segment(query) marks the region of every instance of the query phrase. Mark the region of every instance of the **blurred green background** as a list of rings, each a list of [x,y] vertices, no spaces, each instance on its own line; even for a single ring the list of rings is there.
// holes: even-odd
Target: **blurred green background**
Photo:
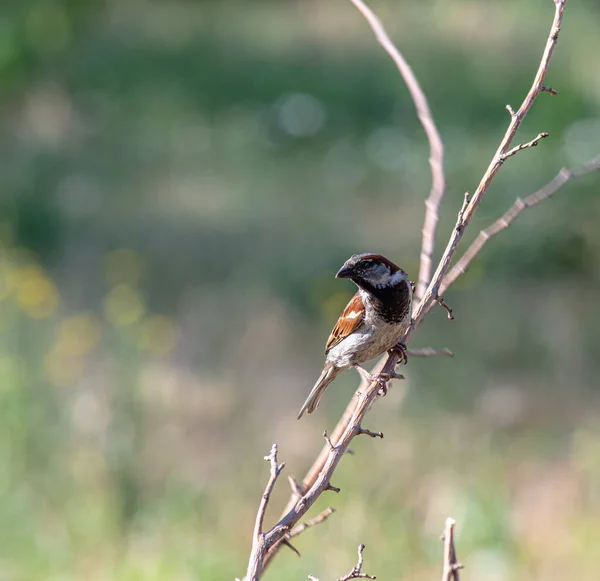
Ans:
[[[255,511],[268,473],[262,458],[276,441],[288,471],[301,478],[356,387],[358,375],[348,371],[332,386],[318,412],[297,423],[297,412],[320,370],[327,336],[353,286],[332,276],[352,252],[382,252],[416,278],[424,198],[429,190],[428,146],[407,92],[394,67],[350,2],[286,1],[4,0],[0,17],[0,333],[0,580],[228,580],[244,575]],[[457,316],[452,323],[438,307],[414,337],[413,346],[451,347],[455,359],[410,360],[405,376],[371,412],[367,427],[385,432],[384,441],[358,441],[333,481],[342,491],[319,501],[338,510],[328,522],[296,539],[303,559],[284,549],[266,575],[270,579],[338,578],[354,565],[357,544],[366,543],[365,570],[381,579],[434,580],[440,573],[440,533],[449,514],[458,520],[458,550],[468,580],[598,579],[600,531],[600,308],[600,174],[571,182],[551,200],[529,211],[483,251],[469,272],[445,297]],[[440,241],[447,237],[466,189],[473,192],[508,124],[506,102],[517,108],[533,79],[554,13],[552,0],[390,0],[372,3],[420,78],[446,145],[448,187],[440,223]],[[600,5],[589,0],[568,3],[563,30],[547,81],[559,95],[541,94],[517,138],[523,142],[546,130],[551,138],[507,161],[466,236],[466,243],[514,202],[548,182],[562,166],[575,166],[600,153]],[[278,485],[267,522],[273,522],[289,495],[285,478]]]

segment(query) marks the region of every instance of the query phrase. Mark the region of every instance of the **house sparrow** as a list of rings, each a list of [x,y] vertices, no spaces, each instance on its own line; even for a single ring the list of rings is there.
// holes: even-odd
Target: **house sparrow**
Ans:
[[[385,378],[371,376],[360,364],[377,356],[388,350],[400,350],[403,358],[406,362],[405,347],[398,343],[410,324],[411,319],[413,287],[405,272],[383,256],[376,254],[357,254],[348,259],[337,273],[335,278],[348,278],[358,286],[358,291],[351,299],[338,320],[326,344],[326,362],[321,374],[300,411],[298,419],[306,412],[310,413],[317,408],[327,387],[341,371],[352,366],[370,381]]]

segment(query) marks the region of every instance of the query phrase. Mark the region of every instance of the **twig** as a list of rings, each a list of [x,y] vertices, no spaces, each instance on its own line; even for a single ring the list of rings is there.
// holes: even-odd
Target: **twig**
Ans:
[[[554,96],[558,94],[558,92],[552,88],[545,85],[542,85],[542,91],[548,92],[549,93]]]
[[[452,310],[447,304],[441,296],[435,296],[435,301],[446,310],[448,317],[449,320],[454,320],[453,312]]]
[[[419,119],[428,139],[430,150],[429,161],[432,178],[432,183],[429,195],[425,202],[426,209],[424,222],[422,230],[422,244],[416,297],[420,298],[427,287],[431,278],[432,264],[439,213],[439,209],[445,190],[444,161],[444,148],[442,140],[433,118],[426,96],[422,90],[412,69],[402,54],[390,39],[382,23],[367,5],[361,0],[351,0],[367,21],[381,46],[393,60],[405,83],[411,95]]]
[[[290,487],[292,491],[292,495],[296,497],[296,499],[300,498],[303,494],[301,486],[298,483],[294,475],[290,474],[288,477],[288,481],[290,485]]]
[[[332,443],[330,438],[327,433],[327,431],[324,431],[323,434],[323,438],[325,439],[329,446],[332,451],[336,448],[335,447]]]
[[[357,434],[360,435],[366,435],[372,438],[377,438],[377,437],[382,439],[384,438],[384,434],[380,431],[381,432],[373,432],[367,429],[363,429],[360,425]]]
[[[260,577],[263,566],[263,562],[265,551],[265,535],[262,531],[264,519],[270,497],[278,477],[285,466],[285,463],[278,465],[277,460],[278,449],[276,444],[273,444],[269,455],[264,457],[265,461],[270,462],[270,476],[261,499],[258,510],[253,533],[253,543],[246,576],[244,581],[257,581]]]
[[[529,148],[538,146],[540,140],[548,137],[549,133],[545,132],[541,132],[537,137],[530,141],[526,143],[520,144],[500,156],[500,160],[504,161],[510,157],[523,150]]]
[[[304,494],[300,500],[292,499],[280,520],[261,537],[262,541],[258,550],[253,549],[249,563],[246,581],[256,581],[276,553],[280,542],[300,520],[324,491],[331,488],[329,482],[339,462],[355,436],[364,416],[378,396],[380,386],[378,381],[374,381],[356,394],[318,458],[303,481]],[[467,197],[440,261],[423,297],[415,309],[412,322],[401,342],[406,344],[423,318],[431,309],[436,297],[440,295],[440,288],[464,232],[471,221],[498,170],[503,164],[502,156],[506,154],[522,121],[540,92],[557,39],[563,17],[566,0],[555,0],[555,15],[537,73],[530,89],[519,109],[511,119],[508,128],[481,181],[471,198]],[[380,373],[391,377],[399,360],[399,354],[392,352],[388,357]],[[358,0],[351,0],[357,5]]]
[[[257,541],[262,533],[262,528],[267,506],[273,489],[277,479],[281,471],[285,467],[285,463],[278,465],[277,462],[277,457],[278,449],[276,444],[273,444],[270,454],[264,457],[265,461],[270,462],[270,476],[261,500],[255,523],[253,538]]]
[[[323,522],[332,514],[336,511],[330,507],[320,513],[315,517],[303,523],[298,524],[293,528],[289,534],[289,538],[293,538],[297,536],[307,529]]]
[[[444,545],[443,570],[442,575],[442,581],[460,581],[459,574],[459,570],[464,566],[457,561],[454,540],[454,529],[456,522],[451,518],[446,519],[445,529],[442,538]]]
[[[477,237],[444,278],[441,288],[441,292],[445,292],[460,276],[464,274],[471,263],[487,242],[506,228],[525,210],[534,206],[550,197],[569,181],[600,169],[600,154],[574,170],[564,168],[549,182],[539,190],[523,199],[517,199],[509,210],[502,216],[487,228],[481,231]]]
[[[454,353],[450,349],[446,348],[439,350],[429,347],[410,350],[412,349],[407,350],[407,354],[411,357],[428,357],[443,356],[454,357]]]
[[[358,548],[358,558],[356,566],[346,575],[337,579],[337,581],[348,581],[352,579],[361,578],[376,579],[376,576],[374,576],[361,572],[363,564],[363,552],[365,548],[365,544],[360,544]]]
[[[358,559],[357,563],[353,569],[347,574],[337,579],[337,581],[349,581],[353,579],[363,578],[372,579],[376,579],[376,577],[362,572],[363,560],[363,552],[365,548],[365,544],[360,544],[358,548]],[[308,579],[311,581],[319,581],[319,579],[309,574]]]
[[[299,557],[301,557],[301,555],[297,548],[293,546],[290,542],[288,538],[284,537],[281,542],[281,544],[287,547]]]

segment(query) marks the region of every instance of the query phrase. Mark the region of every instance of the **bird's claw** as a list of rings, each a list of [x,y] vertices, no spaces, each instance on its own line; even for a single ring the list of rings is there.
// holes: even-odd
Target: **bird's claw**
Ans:
[[[403,375],[394,372],[390,373],[381,373],[372,379],[377,381],[381,387],[377,394],[381,397],[387,395],[388,387],[388,382],[394,379],[398,379],[402,380],[405,379]]]
[[[394,353],[399,356],[399,364],[407,364],[408,359],[407,352],[407,348],[405,344],[400,342],[394,346],[389,352]]]

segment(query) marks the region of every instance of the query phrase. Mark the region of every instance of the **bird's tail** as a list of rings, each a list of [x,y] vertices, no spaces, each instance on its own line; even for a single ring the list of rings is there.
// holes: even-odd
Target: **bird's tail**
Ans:
[[[320,376],[311,391],[300,411],[298,417],[299,420],[305,412],[312,413],[317,408],[328,386],[335,378],[341,370],[332,365],[324,368]]]

